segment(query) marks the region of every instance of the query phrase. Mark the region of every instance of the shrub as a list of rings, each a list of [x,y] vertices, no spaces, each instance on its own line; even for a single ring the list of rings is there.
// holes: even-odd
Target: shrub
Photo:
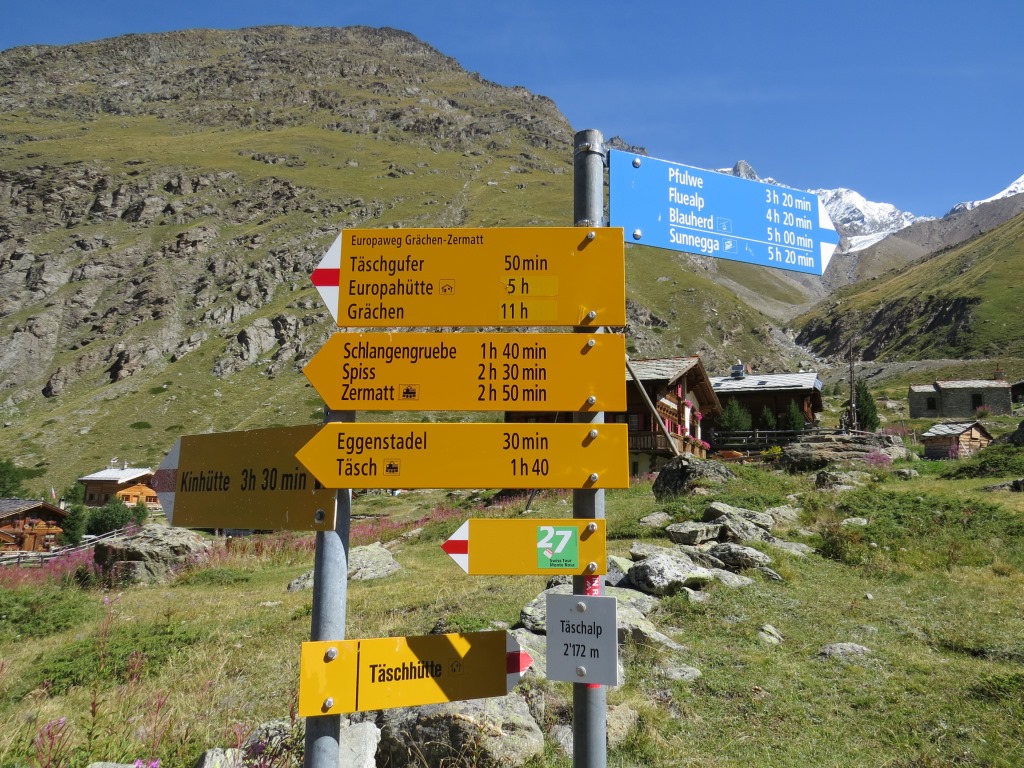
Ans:
[[[132,520],[132,511],[120,498],[113,498],[102,507],[92,512],[86,525],[86,532],[91,535],[101,535],[127,526]]]
[[[765,404],[758,419],[759,427],[766,430],[775,430],[777,427],[777,419],[775,413]]]
[[[1020,476],[1024,475],[1024,448],[1007,443],[991,445],[969,458],[962,461],[957,465],[945,469],[941,474],[942,478],[951,479],[967,479],[965,478]]]

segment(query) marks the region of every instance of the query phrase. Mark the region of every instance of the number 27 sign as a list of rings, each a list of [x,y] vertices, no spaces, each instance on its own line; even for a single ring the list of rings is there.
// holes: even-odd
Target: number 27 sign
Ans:
[[[594,575],[605,573],[607,565],[605,520],[567,519],[472,519],[463,523],[455,533],[442,544],[442,549],[470,575]]]

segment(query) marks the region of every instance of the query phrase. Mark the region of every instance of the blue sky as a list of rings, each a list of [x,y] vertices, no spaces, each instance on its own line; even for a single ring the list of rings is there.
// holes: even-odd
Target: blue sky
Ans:
[[[0,50],[24,44],[69,44],[125,34],[196,28],[235,28],[273,24],[313,26],[388,26],[406,30],[485,78],[504,85],[520,85],[553,99],[576,129],[595,128],[645,148],[651,156],[705,168],[728,167],[743,158],[761,175],[798,188],[852,188],[875,202],[888,202],[919,215],[941,215],[959,201],[989,198],[1024,174],[1024,4],[1018,0],[978,0],[969,4],[940,0],[925,3],[869,0],[855,2],[743,0],[695,3],[690,0],[576,3],[524,0],[501,4],[452,0],[410,2],[389,0],[315,2],[311,0],[179,0],[169,3],[63,0],[6,2],[0,23]]]

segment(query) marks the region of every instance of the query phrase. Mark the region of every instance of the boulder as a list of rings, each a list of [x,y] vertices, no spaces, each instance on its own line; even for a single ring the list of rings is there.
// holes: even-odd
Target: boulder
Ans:
[[[166,580],[177,569],[204,559],[208,555],[209,544],[191,530],[150,523],[135,532],[115,537],[96,543],[94,550],[94,561],[101,570],[115,578],[134,583],[156,583]]]
[[[561,584],[547,589],[542,592],[521,610],[520,621],[525,628],[534,633],[546,634],[546,595],[551,594],[573,594],[571,585]],[[656,597],[631,589],[612,587],[605,587],[604,596],[615,597],[619,602],[619,621],[621,630],[623,612],[627,607],[635,610],[641,617],[645,617],[657,607],[658,601]]]
[[[732,518],[745,520],[767,531],[774,527],[775,519],[769,514],[732,506],[719,502],[712,502],[705,510],[701,519],[705,522],[718,522],[723,518]]]
[[[350,552],[348,576],[350,580],[368,580],[382,578],[392,574],[401,568],[390,551],[377,541],[369,545],[352,548]]]
[[[390,551],[378,542],[368,545],[355,547],[350,550],[348,574],[349,580],[366,580],[383,578],[392,574],[401,568]],[[286,590],[290,592],[312,589],[314,572],[310,570],[292,580]]]
[[[721,525],[692,521],[685,521],[669,525],[664,529],[673,543],[687,545],[695,545],[717,540],[721,534]]]
[[[841,472],[822,470],[815,475],[815,488],[819,490],[837,491],[854,489],[871,481],[872,477],[869,473],[853,471],[849,472]]]
[[[640,518],[639,523],[647,527],[662,528],[671,522],[671,516],[665,512],[655,512]]]
[[[685,454],[673,458],[662,468],[652,486],[652,492],[659,501],[690,493],[697,487],[703,487],[709,484],[719,485],[733,478],[734,474],[724,465],[718,462],[699,459],[689,454]]]
[[[765,624],[760,627],[757,633],[758,639],[767,644],[772,645],[779,645],[784,641],[784,637],[773,625]]]
[[[710,555],[722,561],[728,569],[737,569],[754,568],[760,566],[768,566],[773,562],[771,557],[755,549],[730,542],[724,542],[712,546],[709,550]]]
[[[872,653],[870,649],[862,645],[848,642],[841,642],[826,645],[821,648],[818,655],[824,658],[842,660],[846,660],[863,657]]]
[[[716,579],[712,570],[684,561],[679,558],[666,555],[657,555],[645,559],[635,564],[629,571],[630,580],[638,589],[653,595],[662,596],[675,594],[683,588],[699,589]]]
[[[998,437],[993,440],[993,444],[1008,443],[1018,446],[1024,446],[1024,421],[1022,421],[1014,432],[1004,435]]]
[[[203,752],[192,768],[244,768],[245,763],[243,751],[237,748],[214,748]]]
[[[775,540],[774,536],[765,529],[741,516],[729,515],[724,515],[713,522],[721,526],[721,532],[719,540],[736,542],[749,541],[759,541],[770,542]]]
[[[722,570],[726,567],[725,563],[709,553],[709,549],[693,546],[680,544],[675,546],[672,551],[684,554],[694,563],[697,565],[713,569],[717,568]]]
[[[784,523],[799,523],[800,512],[797,508],[790,505],[781,505],[783,506],[773,507],[765,510],[765,514],[771,515],[777,524]]]
[[[480,768],[521,766],[543,755],[544,738],[523,696],[514,692],[506,696],[386,710],[379,715],[381,738],[377,755],[379,764],[397,768],[426,765],[462,765],[467,759]]]
[[[809,435],[796,442],[783,446],[779,464],[790,471],[811,471],[825,468],[829,464],[852,461],[864,461],[869,454],[882,453],[894,460],[907,458],[908,453],[900,437],[891,435],[855,435],[839,433],[826,433]]]

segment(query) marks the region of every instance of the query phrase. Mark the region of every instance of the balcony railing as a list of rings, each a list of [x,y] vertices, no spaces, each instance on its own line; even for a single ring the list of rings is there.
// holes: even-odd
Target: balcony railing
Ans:
[[[676,435],[671,436],[676,448],[674,453],[666,435],[661,432],[629,432],[628,439],[629,451],[633,452],[663,454],[670,456],[676,454],[690,453],[704,459],[706,453],[705,449],[698,445],[687,444],[682,436]]]

